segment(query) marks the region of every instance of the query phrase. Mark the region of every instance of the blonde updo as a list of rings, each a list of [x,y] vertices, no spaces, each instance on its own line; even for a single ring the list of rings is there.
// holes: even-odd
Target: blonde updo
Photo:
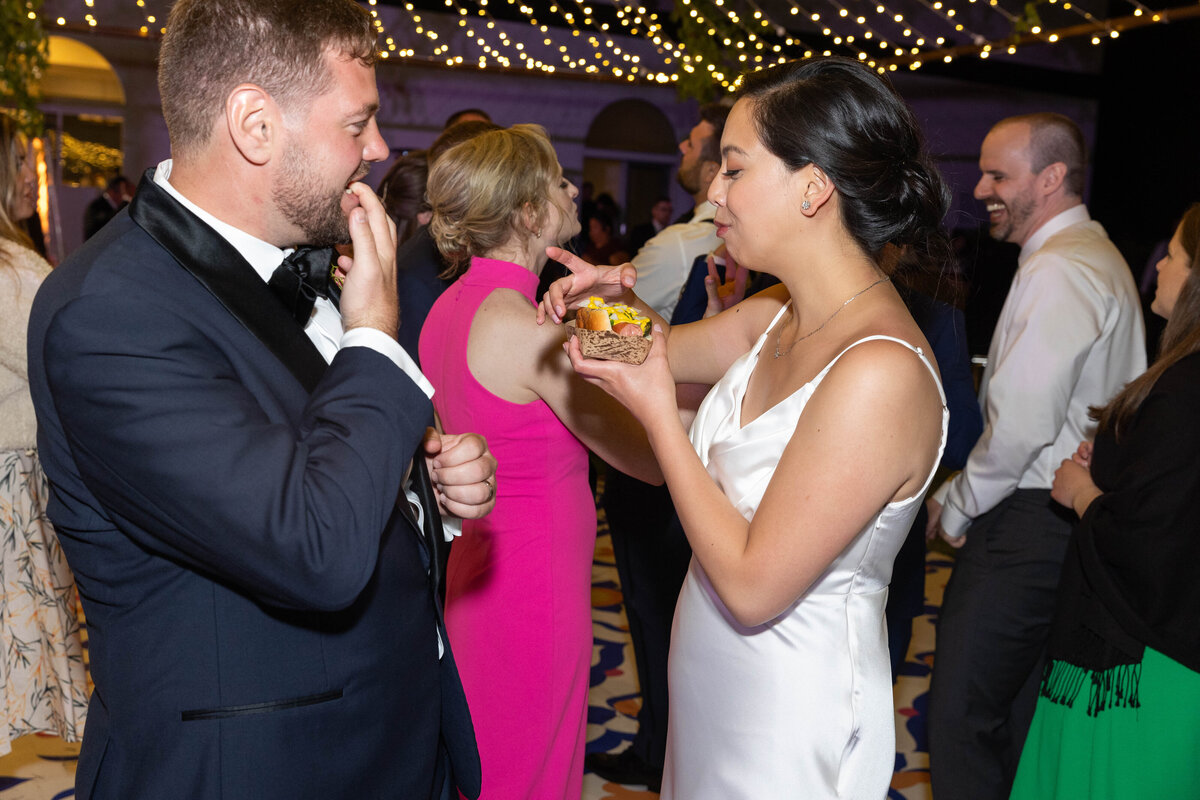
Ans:
[[[432,212],[429,230],[438,249],[450,265],[441,277],[452,280],[466,271],[471,257],[484,255],[510,241],[514,235],[524,241],[533,235],[522,219],[522,213],[528,205],[534,217],[533,228],[540,229],[546,218],[551,182],[557,179],[559,168],[557,156],[543,128],[534,124],[518,124],[509,128],[486,132],[452,147],[438,158],[429,173],[427,195]]]

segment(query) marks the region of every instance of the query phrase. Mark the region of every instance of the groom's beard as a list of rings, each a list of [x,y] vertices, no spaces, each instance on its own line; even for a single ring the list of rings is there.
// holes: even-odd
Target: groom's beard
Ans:
[[[334,188],[320,189],[322,182],[305,150],[297,145],[289,143],[283,154],[281,176],[272,188],[272,198],[287,220],[304,232],[304,244],[321,247],[350,243],[350,236],[347,218],[341,204],[348,184],[365,176],[369,170],[369,164],[363,160],[351,180]]]

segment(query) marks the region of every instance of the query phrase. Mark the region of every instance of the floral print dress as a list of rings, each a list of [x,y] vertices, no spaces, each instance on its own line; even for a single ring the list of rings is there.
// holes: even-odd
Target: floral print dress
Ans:
[[[49,487],[36,453],[35,428],[25,365],[25,326],[35,290],[50,269],[34,252],[0,239],[0,649],[0,713],[0,756],[11,751],[11,740],[25,734],[39,732],[57,734],[70,741],[81,739],[87,706],[87,678],[83,659],[76,587],[55,533],[45,514]]]

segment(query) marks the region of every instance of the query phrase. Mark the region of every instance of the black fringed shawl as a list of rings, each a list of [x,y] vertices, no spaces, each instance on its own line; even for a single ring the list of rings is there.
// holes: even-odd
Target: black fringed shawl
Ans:
[[[1091,475],[1103,494],[1093,501],[1071,535],[1049,640],[1041,694],[1053,702],[1071,707],[1086,686],[1089,716],[1114,707],[1138,708],[1143,649],[1147,646],[1200,673],[1200,353],[1177,361],[1159,379],[1117,442],[1110,433],[1096,436]]]

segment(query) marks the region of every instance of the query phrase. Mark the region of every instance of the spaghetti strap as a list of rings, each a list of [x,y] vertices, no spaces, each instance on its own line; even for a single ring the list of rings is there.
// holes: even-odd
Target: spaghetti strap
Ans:
[[[751,351],[756,360],[758,355],[765,343],[770,333],[779,322],[785,313],[792,305],[790,298],[778,311],[767,328],[763,331],[755,345]]]

